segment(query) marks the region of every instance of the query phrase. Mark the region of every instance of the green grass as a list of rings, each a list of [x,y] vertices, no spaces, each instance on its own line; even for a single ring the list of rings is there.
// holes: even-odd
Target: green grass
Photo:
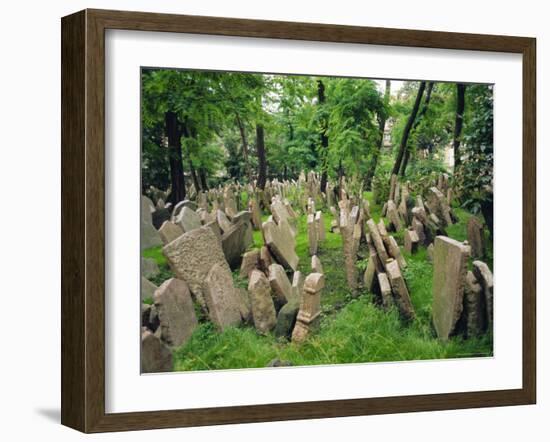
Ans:
[[[492,355],[492,337],[488,335],[475,339],[454,338],[445,343],[435,337],[431,321],[433,268],[426,255],[426,249],[422,248],[413,256],[402,251],[408,263],[407,269],[403,272],[417,316],[411,323],[403,323],[395,310],[385,312],[374,305],[371,294],[360,291],[358,299],[353,299],[347,287],[343,261],[341,235],[330,233],[331,214],[327,210],[323,212],[327,236],[326,240],[320,243],[318,254],[323,266],[326,278],[321,300],[322,307],[321,326],[318,332],[312,335],[301,345],[257,334],[253,327],[230,328],[220,334],[210,323],[202,323],[187,344],[174,352],[174,370],[196,370],[253,368],[264,367],[274,358],[290,362],[294,365],[309,365],[454,358]],[[311,272],[311,262],[307,237],[306,216],[301,214],[297,223],[296,251],[300,259],[299,269],[305,276]],[[460,209],[454,209],[460,221],[448,229],[449,235],[461,241],[466,239],[466,223],[471,215]],[[380,218],[381,207],[371,202],[371,214],[377,223]],[[261,232],[254,231],[254,247],[260,248],[263,244]],[[246,282],[234,274],[236,285],[246,286]],[[357,262],[362,274],[366,260]],[[398,232],[393,234],[400,243],[403,232]],[[372,195],[367,191],[364,196],[371,201]],[[364,246],[360,251],[366,257]]]
[[[159,267],[160,271],[158,275],[148,278],[152,283],[159,286],[165,281],[173,277],[174,276],[165,257],[162,252],[162,246],[151,248],[142,251],[142,256],[146,258],[150,258],[155,260]]]

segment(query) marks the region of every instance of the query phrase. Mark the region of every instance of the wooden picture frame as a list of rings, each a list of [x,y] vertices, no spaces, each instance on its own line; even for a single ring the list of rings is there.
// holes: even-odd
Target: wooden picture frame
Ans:
[[[62,424],[86,432],[97,432],[333,417],[528,404],[536,403],[536,74],[536,40],[532,38],[300,23],[99,10],[84,10],[62,19],[62,345]],[[152,31],[382,45],[409,47],[503,52],[521,54],[523,67],[523,345],[523,384],[519,389],[291,403],[107,414],[105,410],[105,269],[105,33],[106,29]]]

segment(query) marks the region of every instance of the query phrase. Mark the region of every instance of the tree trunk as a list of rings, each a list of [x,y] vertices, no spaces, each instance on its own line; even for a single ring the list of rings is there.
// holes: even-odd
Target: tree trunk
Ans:
[[[201,167],[199,170],[199,174],[201,183],[201,187],[203,191],[208,191],[208,187],[206,173],[205,169]]]
[[[189,156],[189,161],[190,173],[192,178],[196,193],[200,192],[201,189],[197,176],[193,163],[190,157]]]
[[[249,162],[248,151],[248,145],[245,128],[238,114],[239,113],[235,113],[237,122],[239,129],[242,141],[242,148],[243,156],[245,163],[245,168],[247,176],[249,183],[253,182],[252,181],[252,176]]]
[[[320,185],[320,192],[326,192],[327,183],[328,179],[327,170],[327,166],[328,146],[329,142],[328,137],[326,134],[327,130],[327,123],[324,118],[321,122],[322,128],[320,136],[321,146],[323,150],[323,155],[321,155],[322,161],[321,167],[322,171]],[[318,105],[323,106],[326,100],[325,93],[325,88],[324,83],[320,80],[317,81],[318,91]]]
[[[411,132],[414,132],[422,120],[423,117],[426,113],[430,102],[431,96],[432,91],[434,86],[434,82],[429,82],[426,91],[426,96],[422,110],[419,112],[418,116],[415,121]],[[405,176],[406,169],[410,156],[410,149],[406,149],[400,170],[400,175]]]
[[[458,165],[459,166],[461,162],[460,155],[460,138],[462,130],[465,104],[465,93],[466,85],[464,84],[456,83],[457,91],[457,100],[456,104],[455,125],[453,141],[454,163],[455,171]]]
[[[424,90],[427,82],[423,81],[420,84],[413,108],[410,115],[405,127],[403,133],[397,157],[392,170],[392,174],[398,175],[404,155],[407,148],[407,144],[410,133],[418,111]]]
[[[264,136],[264,127],[260,124],[256,124],[256,145],[258,157],[258,174],[257,187],[262,190],[265,189],[267,168],[266,155],[265,151]]]
[[[379,141],[378,145],[374,150],[372,154],[370,165],[366,175],[365,182],[365,189],[369,191],[372,187],[372,181],[375,174],[378,161],[380,153],[383,147],[384,141],[384,129],[385,131],[387,109],[385,109],[378,115],[379,131]],[[391,80],[386,80],[385,90],[384,97],[384,105],[386,108],[389,104],[391,87]]]
[[[185,199],[186,195],[186,191],[183,170],[183,164],[180,125],[176,113],[169,111],[165,113],[165,132],[168,139],[170,173],[171,185],[170,201],[174,204]]]

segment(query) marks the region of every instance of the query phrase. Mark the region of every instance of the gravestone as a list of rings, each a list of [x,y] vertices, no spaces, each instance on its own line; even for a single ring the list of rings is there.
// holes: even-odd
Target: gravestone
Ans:
[[[317,255],[313,255],[311,259],[311,264],[312,272],[315,273],[319,273],[324,274],[323,267],[321,262]]]
[[[268,247],[266,246],[262,246],[260,250],[259,267],[259,269],[267,275],[268,275],[269,271],[269,267],[274,261],[274,259],[269,251]]]
[[[278,262],[287,268],[295,271],[297,268],[299,259],[294,249],[294,239],[285,232],[272,221],[269,220],[263,223],[262,228],[266,245],[269,247],[270,252],[274,255]]]
[[[227,217],[225,213],[220,210],[216,210],[216,219],[219,226],[223,234],[224,233],[229,230],[234,226],[231,222]]]
[[[394,237],[391,235],[384,239],[384,243],[388,252],[389,256],[397,261],[400,268],[404,270],[407,266],[407,263],[403,256],[402,257],[401,251]]]
[[[420,241],[415,229],[410,228],[405,231],[404,240],[404,247],[406,251],[410,254],[413,254],[417,252]]]
[[[161,272],[157,263],[154,259],[150,258],[141,257],[141,275],[146,278],[153,278]]]
[[[402,317],[407,320],[414,320],[415,316],[415,312],[410,297],[405,281],[402,275],[398,264],[396,260],[393,259],[386,262],[386,273],[391,286],[394,300]]]
[[[143,301],[147,299],[152,299],[154,295],[154,294],[158,287],[146,278],[142,276],[141,279],[141,285],[140,289],[141,295],[141,301]]]
[[[325,227],[324,222],[323,215],[321,211],[317,211],[315,217],[316,228],[318,236],[318,240],[320,241],[324,241],[326,237]]]
[[[209,318],[215,324],[219,330],[223,331],[228,327],[240,325],[241,321],[241,314],[242,308],[240,304],[242,301],[234,286],[232,276],[227,266],[221,266],[218,264],[214,264],[207,275],[203,285],[203,290],[204,296],[208,309]]]
[[[188,207],[183,207],[178,215],[175,220],[176,224],[178,224],[185,233],[201,227],[201,223],[200,216],[194,211]]]
[[[154,302],[158,315],[160,323],[160,337],[164,343],[170,347],[175,348],[180,346],[188,340],[198,324],[190,292],[187,283],[179,279],[171,278],[163,283],[154,294]]]
[[[387,217],[389,220],[394,231],[400,231],[402,228],[402,224],[399,213],[398,212],[395,203],[391,200],[388,201],[387,212]]]
[[[150,248],[157,247],[162,245],[162,241],[160,236],[158,232],[153,225],[149,223],[142,220],[141,222],[140,235],[140,246],[142,251]]]
[[[472,337],[479,336],[485,328],[487,316],[486,315],[484,293],[483,288],[471,271],[468,271],[466,276],[464,298],[464,312],[466,319],[466,333],[468,338]]]
[[[364,288],[368,291],[373,293],[375,289],[376,275],[376,264],[375,262],[376,256],[370,255],[368,260],[366,269],[364,273],[363,278]]]
[[[206,304],[204,300],[202,289],[202,285],[208,273],[214,264],[218,264],[229,268],[222,249],[221,243],[209,227],[205,226],[198,229],[185,233],[173,241],[163,247],[163,252],[167,259],[172,270],[177,277],[187,282],[192,293],[203,309],[206,309]]]
[[[269,267],[269,277],[268,277],[271,289],[274,295],[275,304],[277,309],[287,303],[290,298],[292,294],[292,287],[283,267],[278,264],[271,264]]]
[[[151,373],[170,372],[173,368],[173,364],[172,353],[168,347],[162,342],[160,338],[146,329],[142,329],[141,342],[141,373]]]
[[[271,293],[270,285],[265,275],[261,272],[257,270],[253,270],[250,275],[248,290],[250,295],[252,314],[254,325],[257,331],[262,334],[266,334],[274,328],[276,324],[276,312]]]
[[[315,220],[315,215],[311,213],[307,217],[307,227],[308,235],[309,251],[310,255],[315,255],[317,252],[318,242],[318,237]]]
[[[420,243],[425,245],[426,243],[426,237],[424,229],[424,226],[420,220],[415,216],[414,216],[411,223],[412,227],[416,233]]]
[[[242,278],[248,277],[252,270],[259,268],[260,254],[260,249],[254,249],[244,253],[239,274]]]
[[[252,198],[249,202],[249,211],[251,212],[252,216],[252,220],[253,226],[255,230],[260,230],[262,222],[261,221],[261,212],[257,201],[256,198]]]
[[[183,234],[184,233],[182,229],[179,225],[174,223],[170,221],[165,221],[159,230],[159,234],[163,243],[163,244],[167,244]]]
[[[165,208],[155,210],[152,214],[152,223],[155,228],[156,229],[160,229],[160,228],[164,222],[170,220],[171,216],[169,210]]]
[[[484,234],[483,225],[477,217],[472,217],[468,220],[467,227],[467,233],[468,241],[471,247],[472,257],[482,257],[484,254]]]
[[[463,311],[464,288],[467,271],[467,264],[469,247],[453,239],[443,236],[437,236],[434,243],[433,301],[432,305],[433,321],[438,336],[441,340],[446,340],[455,333],[457,324]]]
[[[275,327],[273,332],[276,337],[282,337],[290,339],[296,322],[296,318],[299,310],[300,304],[300,298],[297,296],[295,296],[290,298],[288,302],[280,309],[277,315],[277,319]]]
[[[372,219],[368,219],[366,223],[370,234],[370,237],[380,259],[383,264],[387,261],[389,257],[385,248],[384,243],[380,234],[378,227]]]
[[[377,278],[378,284],[380,291],[382,306],[384,310],[389,310],[392,306],[394,304],[391,286],[387,275],[385,272],[377,273]]]
[[[320,304],[321,292],[325,283],[324,275],[319,273],[311,273],[305,280],[301,299],[300,308],[296,319],[296,323],[292,335],[292,342],[303,342],[312,331],[318,327],[321,310]]]
[[[221,239],[222,241],[222,248],[226,259],[231,269],[234,270],[240,267],[242,260],[242,255],[250,245],[252,241],[252,228],[250,222],[239,222],[230,229],[224,232]]]
[[[302,294],[303,289],[304,279],[301,272],[300,271],[296,271],[293,275],[292,286],[292,298],[295,298],[300,299]]]
[[[141,198],[141,220],[147,223],[152,225],[152,214],[155,210],[155,207],[152,201],[146,196],[142,195]]]
[[[486,263],[479,261],[473,261],[473,272],[476,278],[481,285],[483,289],[484,293],[487,317],[487,325],[489,329],[492,329],[493,323],[493,275]]]

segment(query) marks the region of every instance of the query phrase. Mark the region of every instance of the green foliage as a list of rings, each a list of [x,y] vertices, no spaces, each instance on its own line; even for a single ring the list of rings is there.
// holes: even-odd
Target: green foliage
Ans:
[[[493,201],[493,163],[494,159],[493,150],[493,87],[489,85],[473,85],[466,88],[466,104],[467,108],[465,119],[463,142],[461,149],[463,157],[463,162],[456,175],[456,179],[460,192],[460,196],[463,207],[474,213],[480,213],[482,204]]]

